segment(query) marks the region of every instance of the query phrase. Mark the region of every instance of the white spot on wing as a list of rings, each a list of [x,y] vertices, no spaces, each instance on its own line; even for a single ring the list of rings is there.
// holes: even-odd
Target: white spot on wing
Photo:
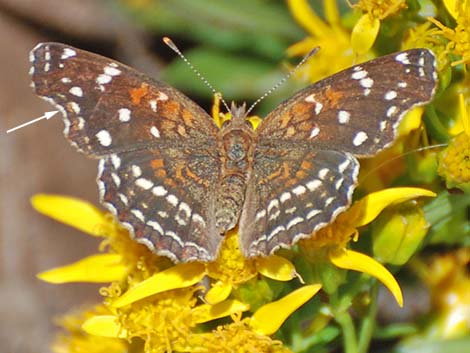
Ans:
[[[304,221],[305,220],[301,217],[295,217],[295,218],[288,222],[287,226],[287,230],[288,230],[297,224],[298,224]]]
[[[112,141],[112,140],[111,136],[107,130],[101,130],[95,135],[98,139],[99,143],[103,146],[107,147],[111,145]]]
[[[368,73],[366,70],[362,70],[354,72],[351,76],[352,79],[359,80],[367,77]]]
[[[389,107],[386,113],[386,116],[390,118],[392,117],[398,112],[398,108],[396,106],[392,106],[390,107]]]
[[[353,144],[355,146],[359,146],[363,144],[368,138],[367,134],[363,131],[359,131],[361,132],[356,133],[355,137],[354,135]]]
[[[292,192],[296,195],[298,196],[304,194],[306,190],[307,190],[305,186],[301,185],[299,185],[293,189]]]
[[[316,209],[312,209],[314,210],[309,211],[306,216],[306,219],[310,219],[314,217],[319,214],[321,214],[321,210]]]
[[[280,199],[281,203],[283,203],[290,199],[291,197],[291,193],[289,192],[283,192],[285,193],[281,194]]]
[[[403,64],[410,64],[409,58],[408,57],[408,53],[404,52],[406,53],[399,53],[399,54],[395,56],[395,60]]]
[[[341,109],[338,113],[338,122],[341,124],[347,124],[350,120],[351,114],[349,112],[342,110]]]
[[[150,132],[154,137],[158,138],[160,137],[160,133],[158,129],[156,128],[158,127],[152,126],[150,130]]]
[[[320,180],[316,179],[311,181],[310,180],[307,184],[306,182],[306,186],[310,192],[315,190],[322,184]]]
[[[85,119],[82,117],[77,117],[78,122],[77,127],[80,130],[84,128],[85,124]],[[86,142],[89,140],[87,136],[85,136],[84,139],[85,143]]]
[[[63,53],[62,51],[61,59],[67,59],[69,58],[77,55],[76,51],[70,48],[64,48]]]
[[[75,102],[69,102],[69,105],[72,110],[75,114],[79,114],[80,112],[80,106]]]
[[[311,132],[309,138],[313,138],[317,136],[319,134],[320,130],[318,127],[314,127]]]
[[[319,178],[323,180],[324,180],[329,171],[328,168],[325,168],[321,169],[318,173]]]
[[[76,86],[75,86],[71,88],[70,88],[69,92],[73,95],[80,97],[84,96],[83,95],[83,91],[80,87]]]
[[[106,84],[112,81],[112,76],[104,74],[100,74],[96,79],[96,83],[98,83],[100,85]]]
[[[136,209],[133,209],[129,211],[138,219],[143,222],[145,222],[145,218],[143,214],[140,210]]]
[[[255,217],[255,222],[260,220],[262,218],[266,216],[266,210],[264,209],[258,212],[257,213]]]
[[[157,100],[153,99],[154,100],[150,100],[149,102],[150,108],[151,106],[152,111],[157,112]]]
[[[122,122],[126,122],[130,121],[131,117],[131,111],[128,109],[126,108],[122,108],[118,110],[119,120]]]
[[[359,82],[362,87],[367,88],[371,88],[373,86],[374,82],[371,78],[367,77],[368,78],[361,79]]]
[[[391,91],[386,92],[384,96],[385,100],[391,100],[397,97],[397,92],[393,90],[389,90]]]
[[[117,76],[117,75],[121,74],[121,71],[118,69],[112,66],[106,66],[104,69],[104,73],[107,75],[113,76]]]
[[[144,178],[140,178],[135,181],[135,183],[136,185],[143,189],[148,190],[153,187],[154,183],[149,180]]]
[[[164,233],[164,231],[158,222],[154,221],[148,221],[147,224],[149,226],[158,232],[163,235]]]
[[[128,199],[124,194],[120,193],[118,193],[118,196],[122,203],[127,206],[128,204]]]
[[[174,195],[171,194],[166,197],[166,198],[169,203],[173,206],[176,207],[179,201],[177,197]]]
[[[140,167],[136,165],[132,165],[131,168],[132,173],[135,178],[137,178],[141,176],[142,175],[142,171]]]
[[[152,189],[152,193],[156,196],[160,197],[164,196],[169,192],[162,186],[157,186]]]

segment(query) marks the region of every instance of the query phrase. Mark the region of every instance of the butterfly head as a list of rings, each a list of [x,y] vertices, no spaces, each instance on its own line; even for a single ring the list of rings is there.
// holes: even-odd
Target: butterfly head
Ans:
[[[232,102],[231,105],[230,112],[231,116],[231,120],[235,122],[244,122],[244,121],[246,117],[246,103],[243,103],[243,104],[239,106],[234,102]]]

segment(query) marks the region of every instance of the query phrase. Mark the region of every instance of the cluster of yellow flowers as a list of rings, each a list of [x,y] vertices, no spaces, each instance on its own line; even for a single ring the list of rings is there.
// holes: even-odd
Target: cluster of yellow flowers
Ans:
[[[380,39],[382,28],[395,22],[411,29],[385,33],[403,48],[428,47],[434,51],[439,61],[440,85],[437,101],[426,114],[449,146],[437,156],[431,149],[415,160],[418,179],[414,184],[428,182],[433,191],[415,187],[386,188],[404,171],[405,162],[396,159],[405,149],[426,147],[428,142],[423,120],[424,109],[417,108],[408,114],[400,129],[400,138],[392,148],[363,163],[360,188],[365,195],[333,222],[310,239],[302,240],[295,249],[264,258],[245,259],[239,250],[236,230],[227,234],[218,259],[212,263],[195,262],[175,265],[165,258],[159,257],[130,239],[127,231],[119,226],[110,215],[81,200],[56,195],[37,195],[32,200],[33,206],[42,213],[102,239],[101,252],[74,263],[39,274],[39,278],[50,283],[91,282],[108,284],[100,290],[104,303],[62,318],[61,323],[68,333],[58,337],[53,347],[56,352],[269,352],[288,352],[306,349],[300,338],[310,332],[317,332],[334,320],[342,330],[345,349],[349,353],[365,351],[367,344],[358,339],[349,309],[371,276],[385,285],[395,298],[399,306],[403,305],[402,292],[396,280],[383,264],[402,266],[416,253],[431,225],[416,198],[431,197],[446,190],[438,189],[437,172],[449,186],[470,193],[470,79],[467,68],[470,63],[470,0],[448,0],[443,2],[455,25],[452,29],[436,19],[437,11],[433,2],[423,0],[421,10],[413,9],[413,15],[423,21],[411,28],[408,17],[402,16],[409,9],[406,0],[360,0],[347,14],[341,15],[335,0],[323,0],[325,21],[310,6],[306,0],[287,0],[293,17],[310,35],[286,50],[289,56],[305,55],[318,45],[322,50],[296,73],[299,79],[313,82],[360,62],[375,57],[374,44]],[[470,262],[467,250],[460,250],[457,262],[452,255],[447,255],[430,264],[421,266],[420,275],[432,288],[435,305],[443,309],[439,320],[442,336],[456,336],[470,329],[470,279],[463,269]],[[351,242],[357,241],[362,228],[378,218],[372,227],[373,257],[351,249]],[[354,287],[338,295],[339,287],[346,283],[347,269],[361,273]],[[291,335],[284,340],[272,338],[285,326]],[[312,303],[311,312],[295,315],[307,302]],[[327,305],[315,295],[321,290],[329,297]],[[221,115],[215,102],[213,114],[219,125]],[[450,296],[452,292],[457,299],[452,303],[444,300],[442,295]],[[452,268],[459,273],[459,280],[451,279]],[[445,282],[445,295],[438,289]],[[368,302],[376,301],[373,290]],[[260,120],[254,117],[250,119],[255,126]],[[386,207],[386,217],[379,217]],[[384,161],[394,161],[383,166]],[[445,123],[440,117],[446,115]]]

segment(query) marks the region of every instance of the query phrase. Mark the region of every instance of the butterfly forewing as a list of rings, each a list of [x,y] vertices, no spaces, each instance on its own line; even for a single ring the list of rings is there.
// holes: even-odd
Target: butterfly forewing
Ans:
[[[372,156],[392,143],[396,136],[397,127],[405,113],[415,106],[424,104],[430,101],[436,88],[437,78],[434,55],[428,49],[413,49],[378,58],[342,71],[304,89],[280,105],[269,114],[257,130],[260,141],[277,139],[309,143],[316,148],[348,152],[358,156]]]
[[[135,236],[139,240],[146,243],[158,253],[183,261],[199,259],[207,261],[214,258],[221,238],[212,236],[213,195],[220,168],[220,160],[216,152],[216,136],[218,129],[208,114],[180,92],[161,82],[152,79],[124,65],[95,54],[58,43],[42,43],[32,50],[30,55],[33,87],[37,94],[53,104],[62,111],[66,138],[82,152],[101,159],[98,180],[102,201]]]
[[[429,102],[433,96],[437,82],[434,54],[425,49],[415,49],[378,58],[343,71],[304,89],[283,103],[267,116],[258,128],[252,177],[249,183],[246,202],[240,226],[242,248],[247,256],[268,255],[278,248],[292,245],[299,239],[307,237],[331,222],[351,203],[352,194],[357,181],[358,163],[355,157],[373,156],[393,142],[396,137],[398,125],[405,113],[414,107]]]

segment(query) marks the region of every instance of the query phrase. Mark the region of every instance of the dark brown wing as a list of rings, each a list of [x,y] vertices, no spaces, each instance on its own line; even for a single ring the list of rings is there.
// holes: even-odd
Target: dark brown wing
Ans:
[[[37,94],[57,107],[62,112],[65,125],[64,133],[68,140],[82,152],[92,157],[100,158],[99,184],[103,204],[117,216],[141,242],[146,243],[158,253],[180,261],[197,260],[210,260],[215,256],[220,240],[218,235],[214,237],[211,217],[213,188],[220,170],[220,161],[214,150],[218,129],[209,115],[188,98],[168,85],[150,78],[124,65],[104,57],[59,43],[42,43],[32,50],[30,57],[33,89]]]

